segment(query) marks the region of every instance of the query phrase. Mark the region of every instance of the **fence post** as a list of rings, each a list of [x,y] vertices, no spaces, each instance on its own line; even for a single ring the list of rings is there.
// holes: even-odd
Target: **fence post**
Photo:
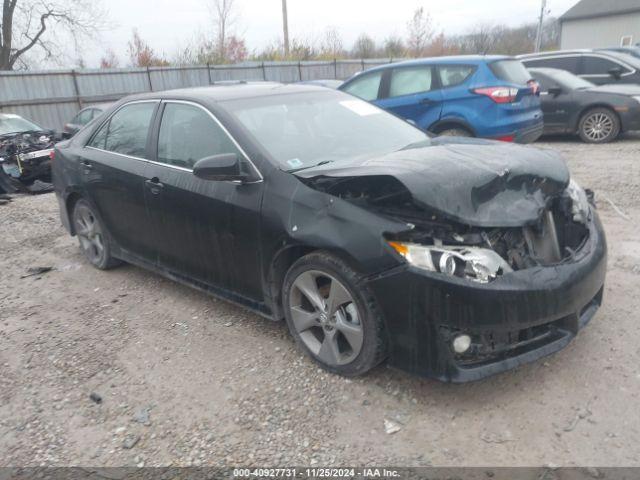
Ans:
[[[75,69],[72,69],[71,72],[74,88],[76,100],[78,104],[79,109],[82,109],[82,102],[80,94],[79,87],[77,80],[77,74]]]
[[[361,59],[361,70],[363,71],[365,70],[365,66],[364,59]]]
[[[211,67],[209,63],[207,61],[206,67],[207,65],[207,69],[208,75],[209,85],[212,85],[213,81],[212,83],[211,71]]]
[[[152,92],[153,90],[152,82],[151,78],[150,67],[148,66],[146,67],[148,80],[149,86],[149,91]]]
[[[265,81],[267,80],[266,75],[266,71],[264,61],[263,61],[261,65],[262,70],[263,74],[263,80]]]
[[[302,75],[302,68],[301,61],[298,62],[299,79],[301,81],[303,80]]]
[[[337,76],[337,58],[334,58],[334,79],[335,79],[339,78]]]

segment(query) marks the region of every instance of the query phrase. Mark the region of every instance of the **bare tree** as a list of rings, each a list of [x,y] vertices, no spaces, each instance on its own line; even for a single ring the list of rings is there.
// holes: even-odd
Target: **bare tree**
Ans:
[[[100,60],[100,68],[119,68],[119,61],[115,53],[112,49],[107,49],[107,50]]]
[[[95,36],[106,24],[106,16],[100,7],[100,1],[96,0],[2,0],[2,21],[0,31],[0,70],[11,70],[17,67],[28,68],[30,55],[38,54],[47,59],[54,59],[63,55],[61,48],[70,38],[77,46],[81,39]]]
[[[432,20],[429,14],[425,12],[423,7],[420,7],[415,10],[411,19],[407,24],[408,36],[407,41],[407,45],[410,55],[417,57],[423,55],[425,48],[433,36],[433,31]]]
[[[322,39],[320,43],[320,58],[335,59],[343,56],[344,52],[343,43],[340,33],[335,27],[328,27],[325,31]]]
[[[356,58],[371,58],[375,57],[376,53],[376,45],[374,40],[366,33],[362,33],[356,40],[352,49],[352,56]]]
[[[406,48],[402,39],[399,36],[393,35],[384,39],[383,52],[384,56],[391,58],[396,57],[400,57],[404,56],[406,52]]]
[[[236,0],[210,0],[210,6],[212,13],[215,26],[215,32],[216,44],[218,51],[218,56],[222,64],[228,60],[225,56],[227,47],[227,43],[231,34],[232,27],[237,21]]]
[[[132,67],[166,66],[169,64],[165,59],[157,55],[148,43],[144,40],[141,37],[136,29],[133,29],[132,38],[128,43],[128,52]]]

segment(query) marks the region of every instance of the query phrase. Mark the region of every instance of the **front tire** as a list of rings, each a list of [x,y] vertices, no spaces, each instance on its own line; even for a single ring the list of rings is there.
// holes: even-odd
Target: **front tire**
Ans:
[[[95,212],[91,205],[84,199],[79,199],[75,204],[73,209],[72,218],[75,231],[78,238],[81,250],[88,261],[94,266],[99,269],[105,270],[110,269],[122,263],[111,256],[111,250],[106,231],[99,217]]]
[[[287,273],[283,286],[283,305],[287,324],[292,335],[300,347],[325,370],[345,376],[362,375],[383,361],[386,355],[386,338],[382,317],[372,293],[362,280],[361,276],[340,259],[326,252],[316,252],[305,256],[294,263]]]
[[[611,110],[607,108],[594,108],[584,113],[579,122],[578,132],[582,140],[587,143],[607,143],[617,138],[620,132],[620,121],[617,115]]]

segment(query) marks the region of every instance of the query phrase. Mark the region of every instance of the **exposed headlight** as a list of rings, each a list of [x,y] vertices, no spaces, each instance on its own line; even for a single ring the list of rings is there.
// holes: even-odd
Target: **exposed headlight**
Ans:
[[[587,196],[585,192],[574,180],[570,180],[569,184],[566,190],[572,201],[572,214],[574,222],[585,223],[589,217],[590,208]]]
[[[493,250],[475,247],[459,246],[427,246],[411,243],[389,241],[389,245],[397,252],[405,258],[408,263],[419,268],[430,271],[486,283],[493,280],[499,275],[512,270],[509,264]]]

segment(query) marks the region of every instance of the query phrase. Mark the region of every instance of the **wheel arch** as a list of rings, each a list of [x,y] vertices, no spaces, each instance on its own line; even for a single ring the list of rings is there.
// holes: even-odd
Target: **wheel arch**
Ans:
[[[71,191],[67,196],[65,202],[65,206],[67,217],[70,221],[69,222],[69,230],[71,235],[74,236],[76,235],[74,222],[72,220],[71,222],[73,211],[77,202],[84,197],[80,192],[76,191]]]
[[[452,128],[461,128],[466,130],[474,136],[477,136],[475,130],[466,120],[458,118],[452,117],[444,118],[437,121],[427,128],[428,131],[437,134],[447,129]]]
[[[352,256],[342,250],[325,246],[315,246],[300,244],[292,244],[282,248],[275,253],[268,267],[265,289],[268,303],[273,313],[274,320],[279,321],[284,320],[284,312],[282,302],[283,287],[285,276],[293,264],[301,258],[311,253],[318,252],[325,252],[337,257],[346,263],[356,271],[360,270],[356,261]]]

